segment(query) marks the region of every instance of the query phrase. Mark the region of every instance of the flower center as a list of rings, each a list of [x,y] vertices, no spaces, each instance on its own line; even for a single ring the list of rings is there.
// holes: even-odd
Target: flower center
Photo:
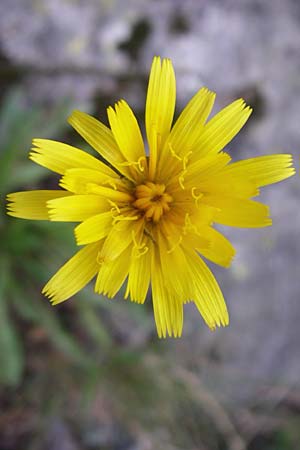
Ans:
[[[170,211],[170,204],[173,200],[172,196],[165,192],[166,187],[162,184],[156,184],[150,181],[136,187],[135,194],[136,199],[133,204],[136,208],[144,212],[144,216],[148,221],[152,220],[155,222],[159,221],[164,212]]]

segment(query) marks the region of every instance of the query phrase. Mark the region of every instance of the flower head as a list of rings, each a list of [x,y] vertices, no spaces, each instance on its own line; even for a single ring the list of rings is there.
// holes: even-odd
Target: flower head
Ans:
[[[170,60],[154,57],[147,92],[145,123],[149,151],[146,152],[141,132],[133,111],[123,99],[108,110],[110,129],[94,118],[84,113],[75,110],[68,121],[86,141],[101,155],[101,160],[69,145],[49,140],[34,139],[30,158],[35,162],[61,175],[59,190],[21,192],[9,194],[8,214],[21,218],[79,222],[75,229],[76,243],[83,247],[53,276],[42,291],[54,305],[68,299],[96,276],[95,291],[113,298],[126,281],[125,298],[143,304],[151,283],[154,315],[159,337],[180,336],[182,331],[184,303],[193,301],[210,329],[228,324],[228,313],[220,288],[201,256],[222,266],[229,267],[235,252],[233,246],[213,225],[220,224],[237,227],[262,227],[271,225],[268,207],[251,199],[258,195],[260,187],[283,180],[294,173],[291,156],[286,154],[266,156],[230,163],[230,156],[222,150],[240,130],[251,114],[251,110],[242,99],[237,100],[208,120],[216,95],[205,88],[200,89],[187,105],[172,127],[176,96],[174,71]]]

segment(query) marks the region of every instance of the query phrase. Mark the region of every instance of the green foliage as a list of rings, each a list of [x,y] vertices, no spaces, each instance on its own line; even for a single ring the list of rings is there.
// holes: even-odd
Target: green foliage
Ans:
[[[41,180],[45,173],[44,169],[34,164],[28,164],[27,156],[29,151],[32,138],[36,136],[49,138],[54,135],[61,134],[66,126],[66,117],[70,108],[69,102],[63,101],[55,107],[43,110],[39,107],[28,107],[26,104],[26,98],[20,89],[14,89],[8,93],[5,97],[1,107],[0,114],[0,192],[5,193],[17,187],[25,185],[29,183],[33,184]]]
[[[24,368],[25,361],[24,350],[24,331],[26,323],[35,324],[49,333],[49,337],[61,350],[71,357],[82,360],[84,355],[73,341],[47,303],[42,301],[38,288],[47,277],[48,270],[46,260],[51,261],[55,254],[63,253],[71,244],[70,238],[67,227],[59,226],[50,227],[48,223],[38,223],[27,221],[11,219],[4,214],[5,194],[11,191],[20,190],[25,185],[34,186],[42,181],[45,175],[45,170],[39,166],[29,163],[27,156],[31,140],[36,135],[49,137],[62,132],[66,122],[65,120],[69,107],[65,101],[49,111],[44,111],[40,108],[27,109],[25,97],[20,90],[12,90],[5,98],[0,111],[0,176],[1,204],[0,227],[1,256],[0,263],[1,268],[0,281],[0,382],[8,385],[15,386],[20,382]]]
[[[20,90],[15,89],[9,92],[4,99],[0,112],[0,187],[1,195],[0,240],[1,244],[0,275],[0,382],[13,386],[19,383],[23,372],[25,359],[22,332],[18,323],[21,318],[27,321],[39,323],[43,326],[55,329],[59,337],[63,332],[59,328],[52,313],[48,315],[46,305],[37,301],[36,289],[33,285],[38,285],[47,272],[43,273],[42,255],[46,253],[42,247],[51,242],[54,236],[49,234],[50,230],[45,224],[34,224],[20,220],[12,220],[5,215],[5,196],[8,192],[21,189],[23,185],[28,184],[32,186],[41,181],[45,174],[43,168],[29,163],[27,157],[31,139],[37,134],[44,136],[63,131],[61,124],[65,123],[62,117],[66,115],[69,107],[66,101],[49,111],[43,111],[39,108],[26,108],[26,98]]]
[[[76,250],[71,225],[9,218],[5,213],[5,195],[9,192],[53,186],[50,172],[30,162],[27,157],[32,138],[43,137],[59,139],[64,131],[69,110],[68,102],[62,102],[50,111],[35,107],[28,109],[24,95],[20,90],[13,90],[5,98],[0,111],[0,189],[1,193],[0,218],[0,243],[1,247],[0,270],[0,383],[13,387],[19,384],[28,365],[26,347],[31,351],[32,343],[28,341],[29,331],[40,337],[48,349],[54,348],[78,367],[88,368],[87,379],[97,372],[103,358],[109,353],[113,346],[113,332],[104,322],[108,315],[105,301],[100,302],[100,298],[88,290],[76,296],[73,302],[53,308],[40,292],[41,288],[50,277]],[[131,304],[133,321],[143,323],[147,314]],[[122,350],[114,352],[115,358],[121,357],[121,365],[133,356],[123,355]],[[116,317],[124,321],[124,309],[122,305],[114,311]],[[122,303],[126,308],[130,305]]]

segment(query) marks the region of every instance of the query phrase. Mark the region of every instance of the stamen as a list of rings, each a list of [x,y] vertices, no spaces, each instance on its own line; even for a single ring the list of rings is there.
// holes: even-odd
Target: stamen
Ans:
[[[184,190],[185,190],[184,183],[184,177],[187,171],[188,170],[183,170],[179,176],[178,180],[179,182],[180,187]]]
[[[146,164],[146,157],[143,156],[139,158],[138,161],[138,167],[141,172],[144,172]]]
[[[107,258],[103,257],[99,251],[96,258],[96,262],[101,266],[107,261]]]
[[[192,151],[187,152],[183,157],[180,157],[174,150],[171,144],[172,143],[168,143],[168,146],[172,156],[182,163],[183,170],[181,172],[178,179],[180,187],[184,190],[185,189],[184,184],[184,177],[187,171],[187,164],[189,159],[192,154]]]
[[[168,143],[168,146],[172,156],[181,162],[182,161],[184,160],[178,155],[176,153],[171,144],[172,143]]]
[[[139,161],[125,161],[121,163],[115,164],[118,166],[124,167],[128,167],[137,166],[140,171],[143,172],[144,172],[146,163],[146,157],[142,156],[137,160]]]
[[[190,151],[184,156],[183,161],[183,169],[186,170],[186,168],[189,158],[192,154],[194,152]]]
[[[167,253],[170,254],[180,245],[183,239],[181,235],[180,236],[178,242],[174,244],[171,248],[172,249],[167,250]]]
[[[205,238],[201,232],[196,225],[193,224],[190,219],[189,213],[187,213],[185,217],[185,225],[183,228],[183,232],[185,235],[189,233],[190,233],[194,234],[198,236],[197,244],[200,248],[200,245],[204,248],[208,249],[212,244],[212,242]]]
[[[149,247],[145,245],[143,246],[145,247],[138,249],[133,248],[136,250],[138,250],[139,253],[137,255],[133,255],[134,257],[139,258],[144,255],[149,251]]]
[[[191,189],[192,197],[197,201],[195,202],[197,207],[199,207],[199,203],[198,205],[199,200],[203,197],[203,195],[201,192],[198,196],[195,192],[198,188],[196,187],[194,187]]]
[[[139,258],[148,252],[149,249],[143,241],[141,244],[138,244],[136,237],[136,234],[133,229],[132,232],[132,238],[134,245],[132,252],[132,256],[136,258]]]
[[[117,190],[117,186],[116,183],[111,180],[106,180],[105,183],[102,184],[107,184],[113,188],[115,190]]]
[[[116,203],[109,199],[106,200],[110,203],[109,204],[113,205],[112,206],[111,211],[113,214],[115,209],[119,214],[121,213],[120,209]]]
[[[185,224],[183,228],[184,235],[191,231],[197,234],[198,234],[198,230],[197,228],[192,222],[190,218],[190,214],[188,213],[186,213],[185,218]]]
[[[140,217],[136,216],[128,216],[118,215],[113,218],[113,226],[120,222],[121,221],[133,221],[138,219]]]

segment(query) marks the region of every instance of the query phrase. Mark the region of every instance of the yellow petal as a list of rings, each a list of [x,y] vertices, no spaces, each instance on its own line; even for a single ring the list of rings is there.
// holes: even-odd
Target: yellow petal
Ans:
[[[214,220],[219,211],[218,208],[199,202],[198,206],[194,209],[190,215],[186,219],[186,221],[187,229],[191,221],[192,226],[194,226],[197,228],[203,225],[210,225]]]
[[[122,154],[127,161],[134,163],[131,169],[133,172],[133,176],[140,176],[141,170],[144,171],[146,162],[143,139],[136,119],[129,105],[124,100],[120,100],[115,106],[115,110],[111,107],[108,108],[108,116],[112,132]]]
[[[64,188],[71,192],[79,194],[85,194],[89,192],[89,186],[91,183],[96,184],[104,184],[115,187],[120,184],[120,178],[116,175],[113,177],[98,170],[87,169],[83,168],[76,168],[74,169],[68,169],[63,176],[60,181],[60,186]]]
[[[83,221],[94,215],[107,211],[110,207],[108,201],[104,198],[97,195],[71,195],[73,196],[51,200],[47,202],[47,204],[49,211],[49,216],[51,221],[68,221],[72,222]]]
[[[80,250],[65,264],[57,272],[44,287],[42,292],[48,297],[53,304],[57,304],[65,300],[66,300],[79,291],[95,276],[98,270],[99,266],[97,262],[97,255],[99,251],[100,245],[99,243],[95,243],[86,246]]]
[[[31,149],[31,153],[29,154],[29,158],[38,164],[60,174],[64,174],[67,169],[74,168],[83,168],[96,170],[103,174],[114,177],[117,175],[109,167],[101,162],[97,159],[85,152],[69,145],[59,142],[43,139],[34,139],[33,142],[34,147]]]
[[[190,285],[189,278],[185,270],[177,270],[181,267],[185,267],[185,256],[180,245],[181,239],[174,243],[168,239],[169,235],[164,237],[162,233],[158,233],[157,240],[160,257],[159,256],[160,264],[160,269],[166,288],[169,292],[174,293],[176,297],[183,299],[189,297],[190,289]],[[157,265],[159,260],[157,256]]]
[[[65,197],[69,195],[69,193],[65,191],[61,190],[35,190],[31,191],[28,191],[12,193],[7,195],[8,204],[7,207],[7,213],[8,215],[25,219],[40,220],[50,220],[48,212],[47,203],[50,200],[62,197]]]
[[[179,156],[185,154],[192,149],[195,143],[203,131],[203,126],[212,109],[215,98],[215,94],[206,88],[201,88],[197,93],[190,101],[181,113],[173,127],[168,138],[167,142],[171,144],[175,152]]]
[[[135,246],[132,251],[131,260],[128,278],[128,281],[125,298],[127,298],[129,294],[131,301],[136,302],[141,304],[145,301],[147,294],[150,282],[150,273],[152,253],[153,249],[153,245],[150,239],[146,238],[143,243],[141,243],[139,247]]]
[[[75,130],[107,161],[114,166],[117,170],[128,178],[132,178],[129,169],[126,165],[121,165],[126,161],[118,146],[110,129],[93,117],[85,113],[78,111],[74,111],[68,120]]]
[[[281,181],[293,175],[296,172],[292,166],[293,161],[291,155],[287,154],[277,154],[275,155],[270,155],[253,158],[240,161],[231,164],[226,168],[225,173],[245,179],[245,178],[253,183],[258,187],[263,186]]]
[[[162,148],[170,130],[174,113],[176,98],[176,85],[175,76],[172,64],[169,59],[163,59],[162,63],[160,57],[154,57],[150,74],[146,102],[146,110],[145,114],[146,130],[150,153],[149,170],[149,176],[151,180],[154,177],[160,149]]]
[[[87,219],[76,227],[74,231],[76,239],[77,245],[82,245],[97,241],[107,236],[111,229],[113,220],[112,212],[108,211],[91,217]]]
[[[218,172],[225,168],[225,167],[232,158],[225,152],[220,152],[222,153],[210,155],[200,158],[196,161],[188,165],[181,177],[181,184],[186,188],[195,186],[196,187],[204,180],[209,179],[214,175],[218,176]]]
[[[205,155],[211,152],[217,153],[225,147],[234,137],[240,130],[246,122],[252,112],[251,108],[246,106],[243,100],[239,99],[234,102],[225,108],[212,118],[205,126],[203,132],[195,144],[195,151],[192,158],[197,158],[201,155]]]
[[[182,333],[183,317],[183,304],[179,297],[175,294],[171,295],[167,289],[161,268],[161,265],[158,251],[153,251],[151,266],[152,294],[154,316],[158,334],[160,338],[168,336],[180,337]]]
[[[210,243],[206,237],[202,236],[197,233],[193,232],[191,232],[184,236],[184,245],[190,248],[196,249],[201,248],[201,249],[208,248],[209,248],[210,244]]]
[[[213,275],[207,266],[199,256],[195,252],[187,251],[187,258],[189,262],[189,268],[191,276],[191,281],[195,287],[193,300],[208,326],[213,330],[217,326],[226,326],[229,322],[228,311],[221,291]]]
[[[122,220],[113,226],[104,243],[103,247],[99,256],[104,262],[108,261],[112,261],[118,258],[121,254],[133,241],[133,237],[142,225],[141,221],[137,222],[136,220],[134,223],[130,220]]]
[[[179,204],[174,206],[165,216],[163,216],[160,222],[160,228],[166,227],[170,230],[164,234],[167,236],[173,236],[170,238],[174,243],[178,242],[179,238],[182,234],[190,231],[190,229],[197,229],[198,226],[203,225],[210,225],[214,220],[214,218],[218,212],[218,208],[213,207],[201,202],[202,195],[200,197],[200,201],[191,203],[190,192],[188,192],[189,197],[185,204],[184,200]]]
[[[191,154],[195,144],[203,132],[204,128],[204,124],[214,104],[215,94],[206,88],[202,88],[191,100],[183,110],[170,132],[160,156],[157,171],[160,178],[165,179],[173,172],[178,172],[178,167],[185,166]],[[173,165],[170,165],[170,161],[172,161]]]
[[[213,262],[217,264],[225,267],[229,267],[235,254],[235,250],[231,243],[225,236],[215,229],[211,227],[201,227],[199,230],[200,235],[203,235],[209,241],[210,245],[205,247],[196,246],[195,248],[205,257]]]
[[[97,278],[95,288],[95,292],[108,296],[110,298],[114,297],[122,286],[128,274],[129,269],[130,265],[130,260],[131,250],[128,246],[124,251],[120,253],[118,258],[112,261],[108,260],[101,262],[101,266]]]
[[[253,228],[269,226],[273,223],[272,222],[269,216],[269,209],[266,205],[250,200],[246,200],[237,198],[213,195],[206,195],[200,200],[213,207],[219,208],[219,212],[215,215],[215,222],[228,226]]]
[[[134,199],[133,195],[125,191],[121,191],[107,187],[103,186],[95,185],[97,184],[90,183],[88,186],[88,192],[91,193],[96,194],[114,202],[121,203],[130,204]]]
[[[256,184],[248,179],[245,173],[245,177],[239,177],[226,171],[227,167],[225,169],[208,177],[206,177],[203,181],[200,179],[197,185],[198,190],[203,193],[214,194],[219,194],[229,196],[233,196],[239,198],[243,198],[247,199],[258,195],[259,191]]]

